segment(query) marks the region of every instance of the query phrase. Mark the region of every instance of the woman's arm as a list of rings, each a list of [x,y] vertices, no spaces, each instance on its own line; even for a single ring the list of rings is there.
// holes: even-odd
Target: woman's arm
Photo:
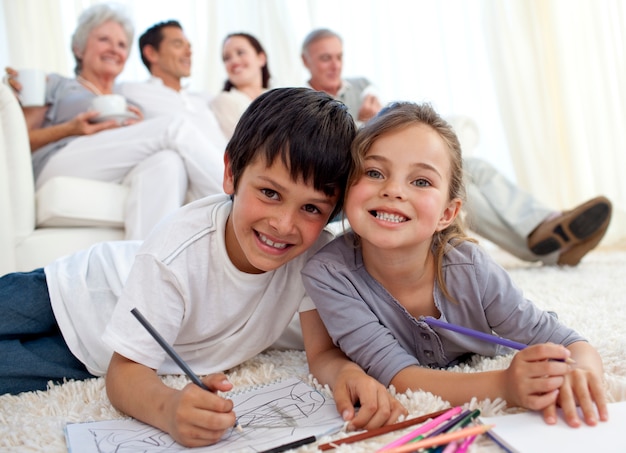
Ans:
[[[181,390],[175,390],[165,385],[154,370],[114,353],[106,375],[106,390],[111,403],[120,411],[169,433],[177,442],[188,447],[195,447],[209,445],[217,442],[228,429],[234,426],[236,420],[232,401],[219,397],[214,391],[229,391],[233,387],[223,374],[215,374],[205,377],[203,381],[212,391],[208,392],[193,384],[189,384]]]
[[[31,153],[46,145],[70,136],[75,136],[90,135],[108,129],[119,127],[117,121],[111,120],[98,123],[90,122],[100,114],[95,111],[88,111],[79,114],[71,120],[64,123],[42,128],[44,110],[43,115],[38,111],[27,112],[25,108],[24,112],[28,128]],[[38,116],[42,117],[40,122]]]
[[[107,129],[118,126],[115,121],[109,121],[96,124],[89,122],[99,115],[95,112],[85,112],[78,115],[73,119],[67,122],[44,128],[43,125],[49,105],[38,107],[23,107],[22,109],[27,127],[31,151],[31,153],[48,144],[52,143],[69,136],[88,135]],[[9,78],[9,83],[15,93],[19,93],[21,86],[16,78],[18,72],[8,66],[5,70]]]
[[[300,317],[307,359],[311,373],[323,384],[328,384],[333,391],[334,398],[339,412],[346,421],[350,421],[350,428],[355,429],[372,429],[396,421],[401,414],[407,415],[406,409],[389,393],[385,387],[373,378],[367,375],[359,366],[348,359],[332,342],[316,309],[300,313]],[[360,408],[355,417],[354,405],[360,403]]]

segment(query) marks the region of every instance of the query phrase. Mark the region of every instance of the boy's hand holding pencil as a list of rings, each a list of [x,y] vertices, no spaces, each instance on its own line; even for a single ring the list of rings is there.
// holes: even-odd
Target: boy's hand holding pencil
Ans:
[[[175,392],[169,400],[173,404],[164,410],[164,414],[167,418],[170,427],[168,433],[181,444],[180,438],[184,440],[184,445],[188,445],[192,442],[197,445],[204,445],[216,443],[230,429],[235,425],[236,416],[233,410],[233,402],[218,395],[216,391],[228,391],[232,389],[232,385],[226,378],[225,374],[218,373],[205,376],[202,381],[209,391],[199,387],[195,383],[190,383],[180,390],[172,390]]]
[[[237,422],[232,401],[218,396],[215,392],[220,391],[225,392],[231,390],[233,386],[224,373],[215,373],[200,379],[174,349],[141,313],[136,307],[130,311],[156,341],[189,378],[192,382],[179,391],[175,389],[168,399],[170,407],[164,407],[163,413],[168,421],[166,431],[178,442],[189,447],[206,445],[218,442],[228,428],[242,429]]]

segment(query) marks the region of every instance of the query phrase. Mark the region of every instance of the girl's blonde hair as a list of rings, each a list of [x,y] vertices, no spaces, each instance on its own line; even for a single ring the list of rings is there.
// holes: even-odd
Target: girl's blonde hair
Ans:
[[[364,171],[364,159],[374,142],[381,137],[387,134],[404,128],[421,124],[429,127],[437,133],[447,146],[450,152],[450,179],[448,200],[459,199],[465,201],[465,188],[463,180],[462,152],[458,138],[450,125],[428,103],[420,104],[408,102],[397,102],[391,104],[380,111],[378,115],[371,120],[358,131],[351,149],[352,165],[348,183],[347,194],[350,189],[361,177]],[[446,297],[452,299],[445,284],[442,267],[443,258],[449,246],[454,246],[464,241],[477,242],[467,236],[461,217],[457,216],[449,226],[433,235],[431,246],[435,260],[437,282]]]

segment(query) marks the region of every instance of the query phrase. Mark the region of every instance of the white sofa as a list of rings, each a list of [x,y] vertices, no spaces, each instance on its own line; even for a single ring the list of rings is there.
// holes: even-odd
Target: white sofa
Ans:
[[[87,247],[95,242],[124,239],[123,211],[128,189],[121,185],[77,178],[61,177],[51,179],[35,193],[28,135],[23,113],[11,89],[0,82],[0,275],[17,271],[27,271],[43,266],[58,257]]]

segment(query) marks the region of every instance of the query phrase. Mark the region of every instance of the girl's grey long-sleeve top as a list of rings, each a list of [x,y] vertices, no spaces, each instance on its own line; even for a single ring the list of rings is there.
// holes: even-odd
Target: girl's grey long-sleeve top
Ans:
[[[444,329],[431,328],[427,323],[414,317],[365,270],[360,247],[354,245],[354,233],[348,232],[329,243],[310,259],[302,272],[305,288],[312,299],[333,341],[346,355],[383,384],[388,385],[397,373],[408,366],[419,365],[438,368],[452,366],[472,353],[488,356],[510,353],[508,348]],[[577,341],[586,341],[578,333],[562,324],[555,316],[538,308],[534,303],[524,297],[521,290],[516,287],[508,273],[477,245],[470,242],[464,242],[455,247],[449,246],[443,261],[443,273],[448,291],[456,302],[449,301],[435,281],[433,293],[435,304],[441,315],[440,320],[497,335],[529,345],[550,342],[567,346]]]

